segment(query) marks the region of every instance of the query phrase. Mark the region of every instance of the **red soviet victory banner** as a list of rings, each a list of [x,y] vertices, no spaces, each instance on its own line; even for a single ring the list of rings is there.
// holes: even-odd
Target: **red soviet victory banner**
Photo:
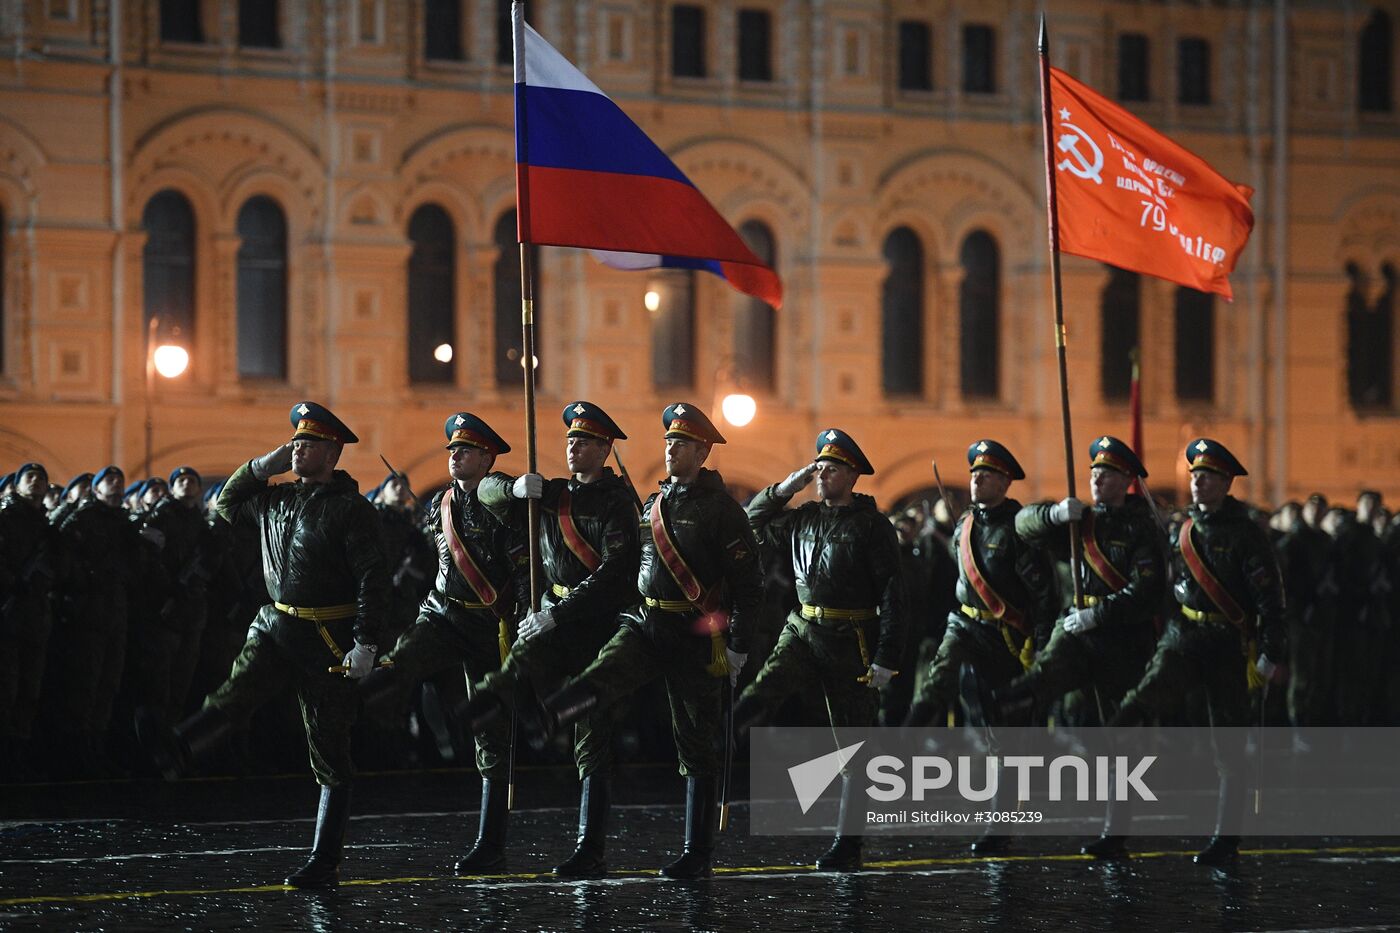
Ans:
[[[1254,226],[1250,187],[1234,184],[1212,169],[1208,163],[1059,69],[1049,68],[1050,78],[1060,245],[1060,250],[1233,299],[1229,278]]]

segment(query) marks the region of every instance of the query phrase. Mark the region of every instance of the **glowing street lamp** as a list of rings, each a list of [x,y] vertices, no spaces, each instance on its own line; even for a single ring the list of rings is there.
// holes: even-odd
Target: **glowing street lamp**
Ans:
[[[183,374],[189,365],[189,354],[182,346],[171,344],[165,344],[154,349],[153,356],[153,362],[156,372],[164,378],[173,379]]]
[[[736,427],[743,427],[748,425],[756,415],[757,405],[753,397],[745,393],[733,393],[724,397],[721,403],[721,410],[726,422]]]
[[[452,345],[448,343],[442,343],[435,348],[433,352],[434,358],[439,362],[444,363],[448,363],[452,361],[454,353]]]

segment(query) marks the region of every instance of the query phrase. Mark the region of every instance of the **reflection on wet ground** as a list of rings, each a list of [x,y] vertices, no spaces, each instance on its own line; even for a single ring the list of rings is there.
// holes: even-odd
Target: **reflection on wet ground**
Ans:
[[[569,931],[652,930],[1064,930],[1068,929],[1375,930],[1400,928],[1400,896],[1394,883],[1400,840],[1250,839],[1237,868],[1227,872],[1199,868],[1188,857],[1200,839],[1137,839],[1138,856],[1128,863],[1096,865],[1076,855],[1079,839],[1026,838],[1005,859],[970,859],[963,839],[871,839],[867,846],[868,871],[847,875],[815,873],[810,867],[825,839],[749,837],[746,806],[736,805],[731,829],[719,839],[715,879],[693,883],[666,882],[654,873],[679,847],[682,833],[681,780],[668,768],[629,768],[618,778],[607,880],[559,883],[548,872],[573,849],[575,786],[564,772],[521,773],[506,874],[490,878],[451,878],[448,867],[475,837],[477,780],[470,772],[365,775],[359,782],[341,889],[311,895],[280,888],[280,879],[301,861],[310,841],[316,790],[308,778],[99,783],[0,788],[0,929],[438,929],[501,928]]]

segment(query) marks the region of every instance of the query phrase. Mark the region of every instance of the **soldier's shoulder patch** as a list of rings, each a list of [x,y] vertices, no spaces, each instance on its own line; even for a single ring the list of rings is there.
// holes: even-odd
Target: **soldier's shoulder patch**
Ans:
[[[1139,576],[1154,576],[1156,572],[1156,563],[1153,558],[1144,556],[1140,558],[1136,561],[1136,571]]]
[[[752,551],[747,542],[742,538],[737,538],[725,545],[725,549],[731,561],[736,562],[741,562],[748,558]]]
[[[604,549],[621,548],[625,543],[625,534],[619,530],[613,530],[604,535]]]

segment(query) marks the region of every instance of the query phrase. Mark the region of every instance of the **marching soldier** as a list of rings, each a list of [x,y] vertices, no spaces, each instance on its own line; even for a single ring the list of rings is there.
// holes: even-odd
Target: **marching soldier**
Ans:
[[[501,664],[510,631],[522,606],[528,604],[528,555],[523,538],[491,516],[480,500],[480,482],[490,471],[498,455],[512,449],[489,425],[468,411],[450,415],[445,424],[451,485],[434,497],[427,513],[437,546],[438,570],[434,588],[423,601],[417,619],[400,638],[389,656],[394,665],[375,671],[363,684],[367,705],[391,696],[399,709],[406,704],[409,691],[422,680],[458,663],[464,667],[468,689]],[[482,780],[478,836],[474,847],[453,867],[458,874],[477,874],[502,867],[508,812],[507,788],[510,775],[510,722],[498,721],[476,733],[476,764]]]
[[[0,638],[8,649],[0,653],[0,757],[4,758],[3,774],[15,778],[25,778],[29,761],[31,732],[38,705],[52,621],[49,598],[59,559],[57,535],[49,525],[42,505],[49,486],[46,468],[40,463],[25,463],[15,472],[10,491],[0,502]]]
[[[203,708],[171,731],[149,710],[138,711],[137,732],[161,771],[170,779],[187,771],[236,725],[245,726],[255,711],[285,687],[295,686],[302,709],[313,772],[322,789],[311,859],[285,881],[297,889],[337,885],[353,775],[349,741],[359,702],[354,683],[374,667],[380,626],[387,610],[388,577],[372,510],[349,473],[335,469],[344,445],[359,440],[330,410],[310,401],[292,407],[293,440],[240,467],[229,479],[219,500],[219,511],[232,525],[254,524],[262,531],[264,579],[274,602],[261,608],[226,682],[206,698]],[[269,479],[292,469],[299,481],[269,486]]]
[[[620,627],[590,666],[546,702],[546,714],[557,725],[568,724],[595,707],[602,711],[658,677],[665,677],[681,774],[687,781],[685,844],[681,856],[661,869],[664,878],[695,879],[710,875],[715,828],[724,679],[732,686],[747,657],[746,630],[753,625],[762,599],[763,574],[756,541],[743,509],[727,493],[720,473],[702,467],[713,445],[726,442],[703,412],[689,403],[675,403],[663,411],[668,479],[648,499],[641,513],[642,548],[638,587],[644,601],[638,612],[624,615]]]
[[[1127,693],[1110,726],[1143,724],[1173,699],[1198,686],[1204,689],[1211,725],[1225,728],[1246,726],[1249,718],[1247,663],[1261,678],[1281,680],[1286,671],[1271,659],[1285,659],[1284,594],[1278,564],[1265,532],[1250,518],[1243,504],[1228,494],[1235,477],[1248,473],[1223,443],[1201,437],[1189,444],[1184,452],[1191,471],[1192,509],[1173,540],[1176,611],[1170,619],[1141,681]],[[1220,778],[1216,831],[1208,845],[1194,857],[1198,864],[1220,866],[1237,857],[1245,791],[1243,741],[1227,740],[1217,732],[1216,763]]]
[[[815,460],[757,494],[748,509],[749,520],[760,542],[791,558],[801,605],[789,615],[775,648],[736,705],[733,719],[741,730],[791,693],[821,688],[833,728],[873,726],[876,722],[879,691],[888,685],[903,654],[906,635],[899,547],[894,530],[869,496],[853,492],[858,478],[875,471],[853,438],[835,427],[817,435]],[[863,812],[852,802],[852,776],[844,772],[837,838],[816,864],[819,870],[846,871],[861,869]],[[789,511],[786,504],[816,477],[818,500]]]
[[[1127,492],[1134,479],[1148,474],[1131,447],[1113,436],[1096,437],[1090,446],[1090,485],[1094,506],[1087,509],[1079,499],[1067,498],[1058,504],[1034,504],[1021,509],[1015,520],[1016,533],[1031,546],[1044,548],[1060,559],[1069,560],[1069,523],[1079,521],[1084,603],[1057,623],[1047,644],[1026,673],[991,695],[999,717],[1019,709],[1044,708],[1063,693],[1088,687],[1101,723],[1115,712],[1124,694],[1138,681],[1153,650],[1156,635],[1153,619],[1160,610],[1166,589],[1165,538],[1144,498]],[[1124,803],[1111,801],[1102,836],[1081,851],[1102,860],[1127,857],[1123,833],[1131,819]]]
[[[631,488],[605,464],[615,442],[627,437],[601,407],[581,399],[566,406],[561,415],[566,428],[566,458],[572,478],[546,480],[534,473],[515,478],[495,473],[482,480],[481,501],[500,519],[523,531],[526,526],[527,498],[540,499],[541,559],[547,584],[540,611],[527,617],[500,671],[486,676],[472,713],[512,699],[516,684],[529,679],[540,696],[590,663],[617,630],[619,613],[638,604],[636,583],[640,554],[637,505]],[[609,801],[608,771],[611,765],[610,710],[584,715],[574,727],[574,757],[582,783],[576,851],[553,871],[560,877],[597,877],[606,873],[605,855]]]
[[[956,590],[962,610],[950,614],[944,639],[906,718],[906,725],[921,725],[935,720],[957,697],[960,669],[971,666],[981,687],[991,689],[1007,685],[1029,667],[1036,646],[1045,644],[1057,613],[1055,581],[1043,551],[1031,547],[1015,533],[1015,518],[1022,505],[1007,495],[1012,482],[1026,477],[1023,470],[1006,446],[986,438],[973,443],[968,450],[971,505],[955,526],[952,549],[961,570]],[[978,855],[1000,853],[1009,845],[1009,837],[989,831],[972,846]],[[978,725],[981,704],[968,697],[969,719]],[[994,724],[1025,724],[1027,717],[1023,716]]]

